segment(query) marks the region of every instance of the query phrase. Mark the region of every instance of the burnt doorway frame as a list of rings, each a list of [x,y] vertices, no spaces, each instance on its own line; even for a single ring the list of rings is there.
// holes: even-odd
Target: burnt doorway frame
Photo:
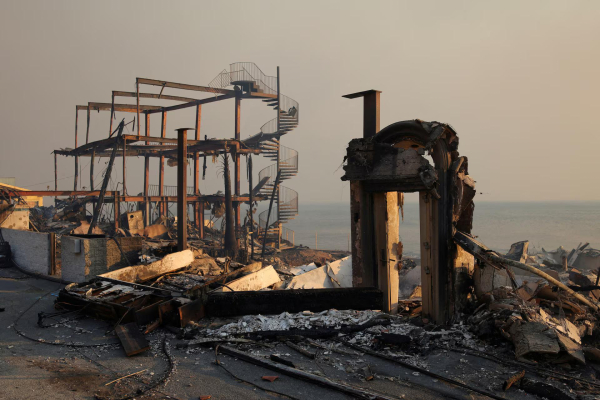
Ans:
[[[419,204],[422,298],[422,316],[432,319],[435,323],[448,323],[457,307],[457,298],[467,294],[463,287],[457,287],[456,271],[458,266],[468,273],[472,268],[473,260],[465,256],[452,240],[457,225],[467,225],[469,233],[472,219],[474,187],[466,194],[462,181],[466,178],[472,182],[468,176],[466,158],[458,156],[458,136],[448,124],[412,120],[394,123],[373,135],[351,141],[348,148],[346,174],[342,179],[350,181],[352,226],[353,286],[360,287],[375,286],[384,292],[384,311],[396,313],[398,305],[399,261],[398,253],[399,227],[397,193],[419,192]],[[430,164],[423,156],[427,151],[431,155],[434,165]],[[422,163],[417,172],[412,160]]]

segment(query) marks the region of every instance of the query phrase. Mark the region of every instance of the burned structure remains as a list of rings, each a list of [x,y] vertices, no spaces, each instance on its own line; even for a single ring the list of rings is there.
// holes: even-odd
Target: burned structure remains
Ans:
[[[168,115],[179,110],[195,109],[195,118],[192,125],[193,137],[185,136],[185,159],[192,162],[192,186],[186,186],[184,203],[193,209],[190,218],[200,237],[204,239],[205,211],[212,205],[225,202],[224,193],[208,194],[200,193],[199,182],[206,177],[207,160],[225,154],[231,158],[233,167],[232,194],[236,236],[240,240],[244,217],[239,209],[241,205],[268,199],[275,192],[275,205],[270,219],[265,211],[255,220],[260,229],[251,229],[279,247],[283,238],[293,242],[294,232],[282,226],[298,214],[298,192],[275,182],[277,172],[281,171],[281,181],[292,178],[298,171],[298,152],[280,144],[281,137],[298,127],[300,111],[298,102],[280,93],[280,76],[267,76],[252,62],[231,63],[229,70],[223,70],[206,86],[179,83],[156,79],[136,78],[136,92],[112,91],[111,102],[93,102],[76,106],[74,141],[74,147],[54,150],[55,190],[19,192],[15,194],[75,198],[85,207],[87,203],[94,205],[99,201],[101,183],[94,168],[100,158],[121,158],[122,164],[120,190],[107,191],[103,197],[103,203],[112,205],[112,216],[104,215],[113,221],[115,231],[121,228],[121,214],[133,206],[143,212],[144,226],[152,224],[155,217],[168,216],[170,204],[178,203],[177,186],[165,183],[165,163],[175,166],[178,162],[179,137],[168,137],[166,129]],[[233,102],[234,131],[231,138],[210,138],[202,132],[202,118],[204,107],[210,104],[229,100]],[[276,111],[276,117],[265,123],[258,132],[242,140],[241,133],[241,100],[260,100]],[[247,157],[247,165],[251,165],[251,155],[261,155],[275,162],[258,172],[258,180],[252,180],[253,170],[248,171],[250,190],[244,194],[241,188],[241,157]],[[57,156],[73,157],[74,161],[74,175],[73,190],[58,190]],[[144,161],[143,189],[140,194],[131,194],[128,185],[127,161],[141,157]],[[96,140],[90,138],[91,114],[95,112],[107,112],[106,137]],[[133,134],[118,134],[119,128],[116,113],[126,113],[133,116],[129,126]],[[80,158],[90,158],[89,186],[84,183],[80,171]],[[209,94],[203,99],[167,94],[169,90]],[[158,161],[158,184],[151,184],[150,167],[151,158]],[[160,131],[152,136],[150,119],[160,117]],[[80,112],[86,112],[85,134],[82,142]],[[163,106],[143,104],[144,100],[177,103]],[[125,104],[118,101],[122,98],[135,99],[135,104]],[[143,92],[143,87],[155,87],[158,93]],[[84,184],[89,190],[82,190]]]
[[[364,127],[363,138],[351,140],[347,149],[344,180],[350,181],[351,199],[351,225],[353,285],[359,287],[379,287],[384,293],[384,311],[397,312],[400,261],[402,257],[402,244],[399,240],[399,208],[403,201],[403,192],[419,192],[419,199],[423,315],[439,323],[446,323],[466,299],[468,276],[473,272],[474,258],[454,243],[453,236],[457,229],[470,234],[472,223],[475,191],[474,182],[468,173],[468,159],[458,153],[458,135],[448,124],[417,120],[397,122],[379,130],[380,91],[372,90],[344,96],[350,98],[364,97]]]

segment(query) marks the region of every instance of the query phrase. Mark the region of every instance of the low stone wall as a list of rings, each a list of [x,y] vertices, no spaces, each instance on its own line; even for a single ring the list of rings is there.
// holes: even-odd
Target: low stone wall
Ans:
[[[73,236],[63,236],[61,242],[62,279],[78,283],[87,281],[101,274],[128,266],[129,264],[123,257],[117,245],[113,239],[101,238],[89,238]],[[116,238],[130,263],[134,265],[137,264],[139,251],[142,249],[142,237],[122,237]]]
[[[27,271],[47,275],[51,273],[52,264],[51,238],[49,233],[40,233],[31,231],[1,228],[3,238],[10,244],[13,259],[19,267]]]

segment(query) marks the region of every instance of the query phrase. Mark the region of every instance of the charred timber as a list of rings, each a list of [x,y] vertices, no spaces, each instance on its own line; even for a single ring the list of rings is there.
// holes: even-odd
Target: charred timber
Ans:
[[[269,314],[278,314],[286,311],[290,313],[301,312],[307,310],[314,312],[324,311],[332,308],[340,310],[348,309],[359,310],[381,310],[383,302],[383,295],[380,290],[373,288],[345,288],[343,289],[300,289],[265,291],[223,292],[209,294],[205,306],[207,315],[217,317],[228,317],[244,315]]]

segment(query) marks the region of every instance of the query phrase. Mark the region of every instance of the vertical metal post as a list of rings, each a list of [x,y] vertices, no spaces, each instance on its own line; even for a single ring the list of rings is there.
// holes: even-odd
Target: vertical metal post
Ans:
[[[109,133],[109,137],[111,136],[113,128],[114,110],[114,93],[113,91],[111,98],[111,109],[110,118]]]
[[[118,191],[114,191],[114,227],[115,231],[120,228],[119,227],[120,209],[120,197]]]
[[[178,157],[177,170],[177,211],[178,251],[182,251],[187,249],[187,167],[187,130],[190,128],[182,128],[177,129],[178,135],[178,144],[177,153]]]
[[[250,229],[251,235],[250,233],[251,253],[251,260],[253,260],[254,254],[254,231],[253,208],[253,165],[251,155],[249,155],[247,160],[248,164],[249,193],[249,203],[250,225]]]
[[[94,169],[95,155],[95,151],[92,151],[90,165],[90,190],[93,191],[94,189]]]
[[[204,239],[204,216],[205,206],[204,201],[200,201],[199,206],[199,233],[200,239]]]
[[[194,170],[193,174],[194,184],[194,195],[198,196],[200,194],[199,187],[199,153],[196,151],[194,154]],[[194,223],[197,229],[203,230],[203,228],[200,224],[200,202],[196,201],[193,203],[194,217]],[[196,126],[195,139],[196,141],[200,140],[201,118],[201,105],[197,105],[196,110]]]
[[[277,138],[278,142],[277,149],[277,157],[276,161],[277,165],[277,170],[279,173],[281,166],[280,167],[281,149],[281,137],[280,133],[281,129],[281,102],[280,79],[280,69],[278,65],[277,70],[277,104],[278,102],[277,111],[277,131],[278,135]],[[280,183],[277,186],[277,219],[278,233],[277,248],[280,248],[281,239],[281,235],[280,196]]]
[[[57,156],[55,152],[54,154],[54,180],[55,178],[54,186],[54,190],[56,191],[58,190],[57,185],[58,178],[57,177]],[[57,202],[57,197],[55,197],[55,207]]]
[[[149,156],[145,156],[144,161],[144,186],[143,190],[144,202],[143,201],[144,209],[145,224],[147,227],[150,223],[150,203],[148,200],[149,176],[150,162]],[[145,135],[146,137],[150,136],[150,114],[145,113]],[[150,141],[146,140],[146,145],[148,145]]]
[[[236,94],[235,101],[235,137],[236,141],[240,141],[241,123],[241,98]],[[240,195],[240,155],[236,152],[233,158],[234,158],[234,193],[236,197]],[[236,201],[234,204],[236,237],[241,223],[240,207],[240,203]]]
[[[123,162],[123,173],[122,171],[123,179],[123,195],[127,197],[126,182],[126,141],[123,137],[123,142],[122,140],[123,146],[122,152]]]
[[[159,165],[159,195],[160,197],[164,196],[164,165],[165,157],[161,154]],[[161,138],[166,138],[166,128],[167,114],[164,110],[161,115],[162,115],[161,120]],[[159,215],[162,216],[166,214],[166,209],[167,207],[164,201],[161,201],[159,207]]]
[[[137,135],[140,136],[140,106],[139,87],[139,81],[137,77],[136,80],[136,103],[137,123]]]
[[[90,190],[93,191],[94,189],[94,171],[95,155],[95,151],[92,151],[90,163]],[[92,209],[95,210],[96,201],[92,201]]]
[[[87,111],[86,128],[86,144],[90,143],[89,142],[89,138],[90,122],[90,107],[88,103]]]
[[[75,172],[74,177],[74,190],[77,190],[78,172],[78,163],[79,159],[78,156],[75,156],[74,165]],[[77,147],[78,125],[78,111],[76,107],[75,133],[75,150]],[[88,107],[88,114],[89,112],[89,105]]]
[[[363,120],[363,137],[366,138],[371,137],[378,133],[380,129],[380,97],[381,91],[375,90],[369,90],[367,91],[355,93],[341,96],[345,98],[352,99],[363,97],[363,109],[364,113]]]

